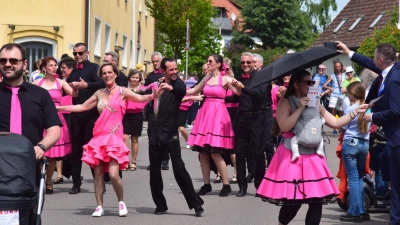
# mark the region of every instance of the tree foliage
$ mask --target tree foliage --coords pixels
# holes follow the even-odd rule
[[[390,19],[387,25],[386,25],[380,29],[375,29],[372,35],[366,38],[361,42],[360,46],[357,51],[358,52],[369,57],[373,58],[375,50],[377,45],[385,43],[386,44],[392,44],[398,52],[400,49],[400,31],[397,27],[398,13],[398,7],[395,7],[393,10],[389,11]],[[356,66],[357,71],[361,71],[361,66]]]
[[[319,1],[311,0],[299,0],[300,5],[304,7],[306,12],[311,19],[313,23],[313,28],[314,32],[323,31],[330,24],[331,20],[329,13],[331,7],[336,12],[337,8],[336,0],[317,0]]]
[[[306,12],[301,10],[301,6],[299,0],[248,0],[243,2],[243,8],[241,13],[244,23],[241,30],[244,31],[251,37],[261,39],[263,49],[268,47],[273,48],[287,48],[300,49],[305,48],[309,38],[313,38],[315,36],[311,19]],[[235,38],[232,42],[239,44],[241,43]],[[242,32],[241,35],[247,35]]]
[[[182,52],[186,46],[186,35],[187,19],[190,19],[190,44],[195,47],[198,42],[202,41],[202,32],[209,27],[210,19],[216,15],[216,10],[212,7],[211,0],[178,0],[180,1],[172,0],[148,0],[144,3],[149,10],[151,16],[156,19],[155,27],[162,35],[159,36],[161,42],[170,46],[176,59],[180,58]]]

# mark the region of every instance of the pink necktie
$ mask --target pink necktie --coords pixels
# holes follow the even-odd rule
[[[21,107],[20,102],[18,96],[18,92],[20,88],[21,87],[7,87],[12,90],[11,106],[10,117],[10,132],[18,134],[22,134],[22,129],[21,120],[22,122]]]

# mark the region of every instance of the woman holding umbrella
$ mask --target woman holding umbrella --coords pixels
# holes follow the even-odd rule
[[[291,162],[292,153],[285,143],[287,141],[283,141],[278,147],[262,182],[257,192],[258,196],[271,203],[282,206],[279,215],[279,224],[288,224],[295,216],[303,203],[309,203],[309,208],[305,219],[306,225],[319,224],[322,213],[322,204],[334,196],[340,194],[324,157],[318,156],[315,152],[309,151],[305,154],[301,154],[297,161]],[[279,102],[276,114],[276,119],[283,137],[290,140],[294,135],[291,131],[307,106],[309,99],[307,95],[309,87],[313,85],[310,73],[304,70],[297,70],[292,75],[288,87],[283,99]],[[311,109],[317,118],[321,117],[325,120],[327,125],[333,128],[339,128],[349,124],[356,115],[365,111],[369,105],[361,105],[347,115],[337,119],[331,114],[320,104],[319,108]],[[293,99],[298,104],[297,109],[292,108],[289,99]]]

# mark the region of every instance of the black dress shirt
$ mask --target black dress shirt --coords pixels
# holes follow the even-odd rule
[[[128,80],[126,76],[123,72],[119,71],[119,75],[117,76],[116,81],[115,81],[118,86],[124,87],[128,87]]]
[[[164,74],[162,73],[155,74],[154,72],[155,71],[151,72],[145,80],[144,86],[146,86],[154,82],[160,81],[158,80],[163,77],[164,77]]]
[[[186,86],[182,80],[176,79],[178,80],[171,81],[170,85],[174,88],[172,91],[165,90],[161,96],[159,100],[159,107],[157,115],[153,119],[149,127],[149,143],[152,145],[161,145],[166,144],[178,139],[178,126],[177,121],[179,109],[181,102],[183,98],[186,94]]]
[[[253,70],[250,74],[251,79],[245,79],[241,76],[236,79],[242,83],[243,83],[244,87],[242,90],[242,95],[236,97],[239,101],[239,105],[238,110],[244,112],[255,112],[271,110],[271,106],[272,102],[271,97],[271,89],[272,87],[270,83],[266,85],[261,85],[257,87],[250,89],[249,88],[252,79],[255,75],[257,73]]]
[[[72,100],[74,105],[83,103],[91,97],[97,90],[105,87],[105,83],[98,75],[99,66],[96,64],[86,60],[83,64],[83,69],[78,69],[74,68],[67,80],[68,83],[73,82],[79,82],[81,77],[88,85],[88,87],[84,89],[80,89],[78,97],[74,97]],[[98,112],[96,108],[94,108],[86,112],[76,113],[71,114],[77,116],[82,119],[90,119],[94,117],[94,116],[98,117]]]
[[[54,126],[62,126],[62,125],[53,101],[47,90],[24,81],[20,88],[18,94],[21,106],[22,120],[22,135],[29,139],[33,145],[38,144],[43,138],[43,134],[44,130]],[[10,115],[12,91],[6,87],[6,82],[0,82],[0,131],[6,132],[10,132]]]

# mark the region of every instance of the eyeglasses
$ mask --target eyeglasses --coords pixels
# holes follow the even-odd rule
[[[318,68],[318,70],[325,70],[325,68]]]
[[[207,60],[208,63],[213,64],[211,63],[215,61],[210,60]]]
[[[79,56],[81,56],[86,52],[73,52],[73,54],[72,52],[73,56],[77,56],[79,53]]]
[[[352,74],[354,72],[346,72],[346,74]]]
[[[10,63],[10,64],[15,65],[17,65],[19,62],[24,60],[25,59],[20,59],[20,60],[16,58],[8,58],[10,59],[4,58],[0,58],[0,64],[4,65],[7,64],[8,60]]]
[[[153,63],[157,63],[161,60],[155,60],[153,61],[151,62]]]
[[[249,65],[253,62],[251,61],[241,61],[242,66],[243,65],[246,64],[250,64]]]
[[[315,81],[311,80],[306,80],[308,81],[301,81],[299,82],[304,82],[305,83],[309,86],[311,86],[315,84]]]

